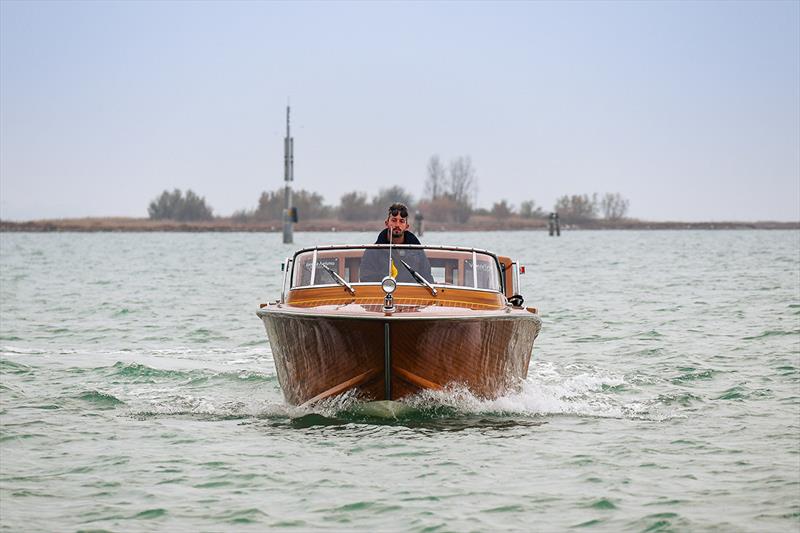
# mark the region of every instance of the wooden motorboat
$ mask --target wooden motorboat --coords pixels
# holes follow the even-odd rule
[[[428,389],[441,389],[451,384],[464,386],[479,397],[493,398],[519,386],[527,373],[533,345],[542,325],[536,309],[524,306],[519,291],[520,266],[510,259],[482,250],[440,246],[373,245],[369,246],[328,246],[300,250],[283,263],[284,281],[280,299],[261,306],[257,313],[266,327],[279,381],[286,400],[293,405],[314,402],[353,390],[364,400],[396,400]],[[380,272],[366,272],[377,264]]]

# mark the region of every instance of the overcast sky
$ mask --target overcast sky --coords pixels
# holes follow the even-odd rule
[[[193,189],[220,215],[255,206],[261,192],[282,187],[286,102],[291,100],[295,151],[295,187],[320,192],[331,205],[353,189],[373,195],[380,189],[399,184],[419,198],[423,193],[427,160],[436,153],[444,160],[470,155],[478,176],[477,205],[487,207],[504,198],[515,205],[530,198],[549,211],[560,194],[619,192],[630,201],[630,216],[651,220],[800,220],[800,1],[717,2],[325,2],[21,2],[2,0],[0,7],[0,217],[13,220],[89,216],[147,216],[147,204],[165,189]]]

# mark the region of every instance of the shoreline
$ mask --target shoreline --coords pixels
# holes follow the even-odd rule
[[[23,232],[38,233],[61,232],[275,232],[282,232],[281,221],[257,222],[236,222],[229,218],[221,218],[210,221],[184,222],[138,218],[109,217],[105,218],[91,218],[36,220],[19,222],[0,220],[0,232]],[[575,224],[561,224],[561,231],[604,230],[725,230],[740,229],[783,230],[800,229],[800,221],[794,222],[765,221],[749,222],[712,221],[704,222],[664,222],[633,220],[610,221],[604,220],[596,220]],[[548,231],[548,221],[541,219],[525,219],[514,217],[504,220],[475,216],[465,223],[424,222],[424,230],[457,232],[470,231]],[[295,224],[294,232],[372,232],[381,227],[383,221],[345,221],[330,219],[301,221]]]

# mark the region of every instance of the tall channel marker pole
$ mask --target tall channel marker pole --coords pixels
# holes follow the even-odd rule
[[[296,219],[296,213],[292,205],[292,189],[291,184],[293,180],[293,139],[290,135],[290,107],[287,105],[286,120],[286,136],[284,142],[284,156],[285,170],[284,174],[285,184],[285,208],[283,212],[283,244],[289,244],[293,243],[293,224]]]

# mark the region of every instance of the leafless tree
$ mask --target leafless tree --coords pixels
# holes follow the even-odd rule
[[[427,177],[425,185],[425,194],[429,199],[434,200],[440,197],[445,193],[447,186],[447,179],[444,167],[438,155],[434,155],[430,157],[427,167]]]
[[[578,222],[585,221],[596,218],[597,214],[597,194],[595,193],[590,198],[587,194],[579,195],[565,195],[557,199],[555,206],[555,211],[559,214],[561,219],[566,222]]]
[[[460,156],[450,162],[449,169],[449,190],[445,196],[452,200],[457,208],[455,215],[456,221],[463,223],[467,221],[472,213],[472,203],[477,190],[477,175],[469,156]]]
[[[471,157],[467,156],[460,156],[450,162],[449,171],[449,193],[456,202],[470,207],[477,188],[477,177],[476,172],[472,164]]]
[[[606,193],[600,202],[600,207],[606,219],[611,220],[618,220],[622,219],[626,216],[629,206],[629,201],[621,196],[619,193]]]

